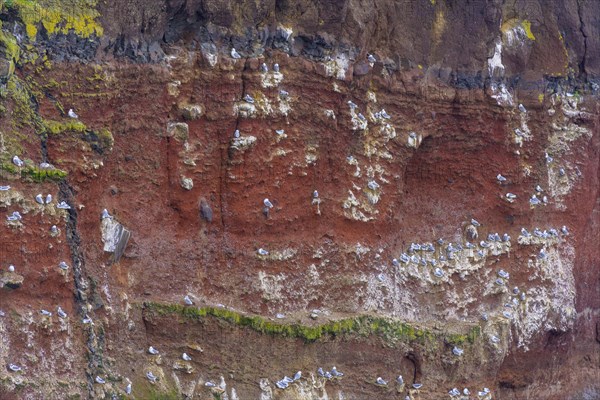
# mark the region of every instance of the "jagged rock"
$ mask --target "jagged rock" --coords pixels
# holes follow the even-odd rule
[[[203,111],[201,106],[196,104],[183,104],[179,106],[179,107],[183,117],[187,120],[195,120],[197,119],[202,115]]]
[[[202,198],[200,201],[200,216],[208,222],[212,222],[213,218],[213,211],[206,200],[206,199]]]
[[[189,136],[189,127],[187,123],[177,122],[168,122],[166,132],[166,137],[173,137],[180,141],[186,141]]]
[[[103,218],[101,224],[101,230],[102,240],[104,244],[104,251],[113,253],[113,261],[118,263],[123,253],[131,235],[129,231],[122,226],[113,216],[108,218]]]
[[[193,186],[193,180],[190,178],[189,178],[182,176],[180,181],[182,188],[183,188],[189,191],[190,190],[192,190]]]
[[[5,287],[12,289],[20,288],[24,281],[24,277],[14,272],[5,272],[7,271],[1,273],[0,278],[0,288]]]
[[[195,369],[191,364],[190,362],[180,360],[176,360],[173,365],[173,369],[178,371],[182,371],[188,374],[194,373]]]
[[[237,151],[242,152],[248,149],[256,142],[257,138],[254,136],[240,136],[242,137],[232,139],[232,143],[231,144],[230,149]]]

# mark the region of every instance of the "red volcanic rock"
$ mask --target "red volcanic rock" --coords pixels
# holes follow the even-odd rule
[[[3,68],[0,86],[0,186],[0,211],[3,265],[18,264],[17,273],[1,273],[0,332],[4,344],[0,360],[23,367],[22,371],[0,370],[0,398],[110,398],[116,396],[192,398],[287,399],[341,398],[446,399],[451,388],[468,389],[472,397],[489,387],[479,398],[596,398],[600,393],[597,380],[600,262],[598,91],[598,3],[547,1],[543,7],[425,1],[358,4],[347,2],[225,4],[212,1],[130,1],[77,4],[74,15],[86,15],[85,24],[29,19],[25,2],[3,7],[0,65],[16,64],[16,69]],[[53,194],[53,204],[37,204],[37,193]],[[22,168],[10,162],[15,154],[25,161]],[[6,220],[16,210],[23,216],[19,222]],[[149,345],[161,350],[159,356],[146,353]],[[40,162],[51,163],[56,169],[40,170]],[[329,376],[334,366],[345,375]],[[79,119],[65,115],[72,107]],[[231,58],[232,46],[242,57]],[[378,55],[371,66],[367,54]],[[64,200],[69,210],[55,207]],[[376,385],[379,376],[389,384]]]

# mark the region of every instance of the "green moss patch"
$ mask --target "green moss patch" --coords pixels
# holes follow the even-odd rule
[[[68,175],[66,171],[64,171],[57,169],[42,169],[36,166],[32,166],[21,170],[21,176],[22,178],[31,180],[38,183],[44,182],[49,180],[52,181],[59,181],[63,179]]]
[[[56,135],[61,134],[67,132],[73,132],[84,133],[87,129],[84,123],[78,120],[73,119],[63,122],[59,121],[45,120],[43,122],[45,132],[49,134]]]
[[[316,325],[304,325],[296,323],[285,324],[271,321],[259,316],[246,315],[222,308],[210,307],[195,308],[181,305],[150,302],[144,302],[143,307],[145,312],[162,316],[169,315],[176,315],[184,319],[201,321],[209,317],[215,318],[242,327],[246,327],[262,334],[278,335],[291,338],[298,338],[311,342],[324,338],[346,335],[367,336],[376,335],[381,337],[388,343],[403,342],[427,342],[441,339],[445,341],[458,344],[468,342],[473,344],[480,334],[478,326],[473,328],[465,335],[437,333],[403,322],[386,318],[366,315],[332,321]]]

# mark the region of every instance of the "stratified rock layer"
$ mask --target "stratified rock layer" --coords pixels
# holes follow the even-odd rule
[[[2,236],[0,306],[1,398],[166,398],[233,399],[447,399],[452,388],[458,388],[457,399],[592,399],[599,396],[600,258],[598,92],[600,3],[581,1],[455,4],[443,1],[275,3],[260,2],[228,4],[210,1],[28,2],[15,0],[2,6],[0,139]]]

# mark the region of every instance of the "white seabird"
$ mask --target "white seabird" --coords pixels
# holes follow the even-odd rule
[[[22,167],[24,164],[22,160],[16,155],[12,158],[12,162],[18,167]]]
[[[240,59],[241,57],[241,56],[237,51],[235,48],[232,48],[230,53],[232,58],[235,59]]]

